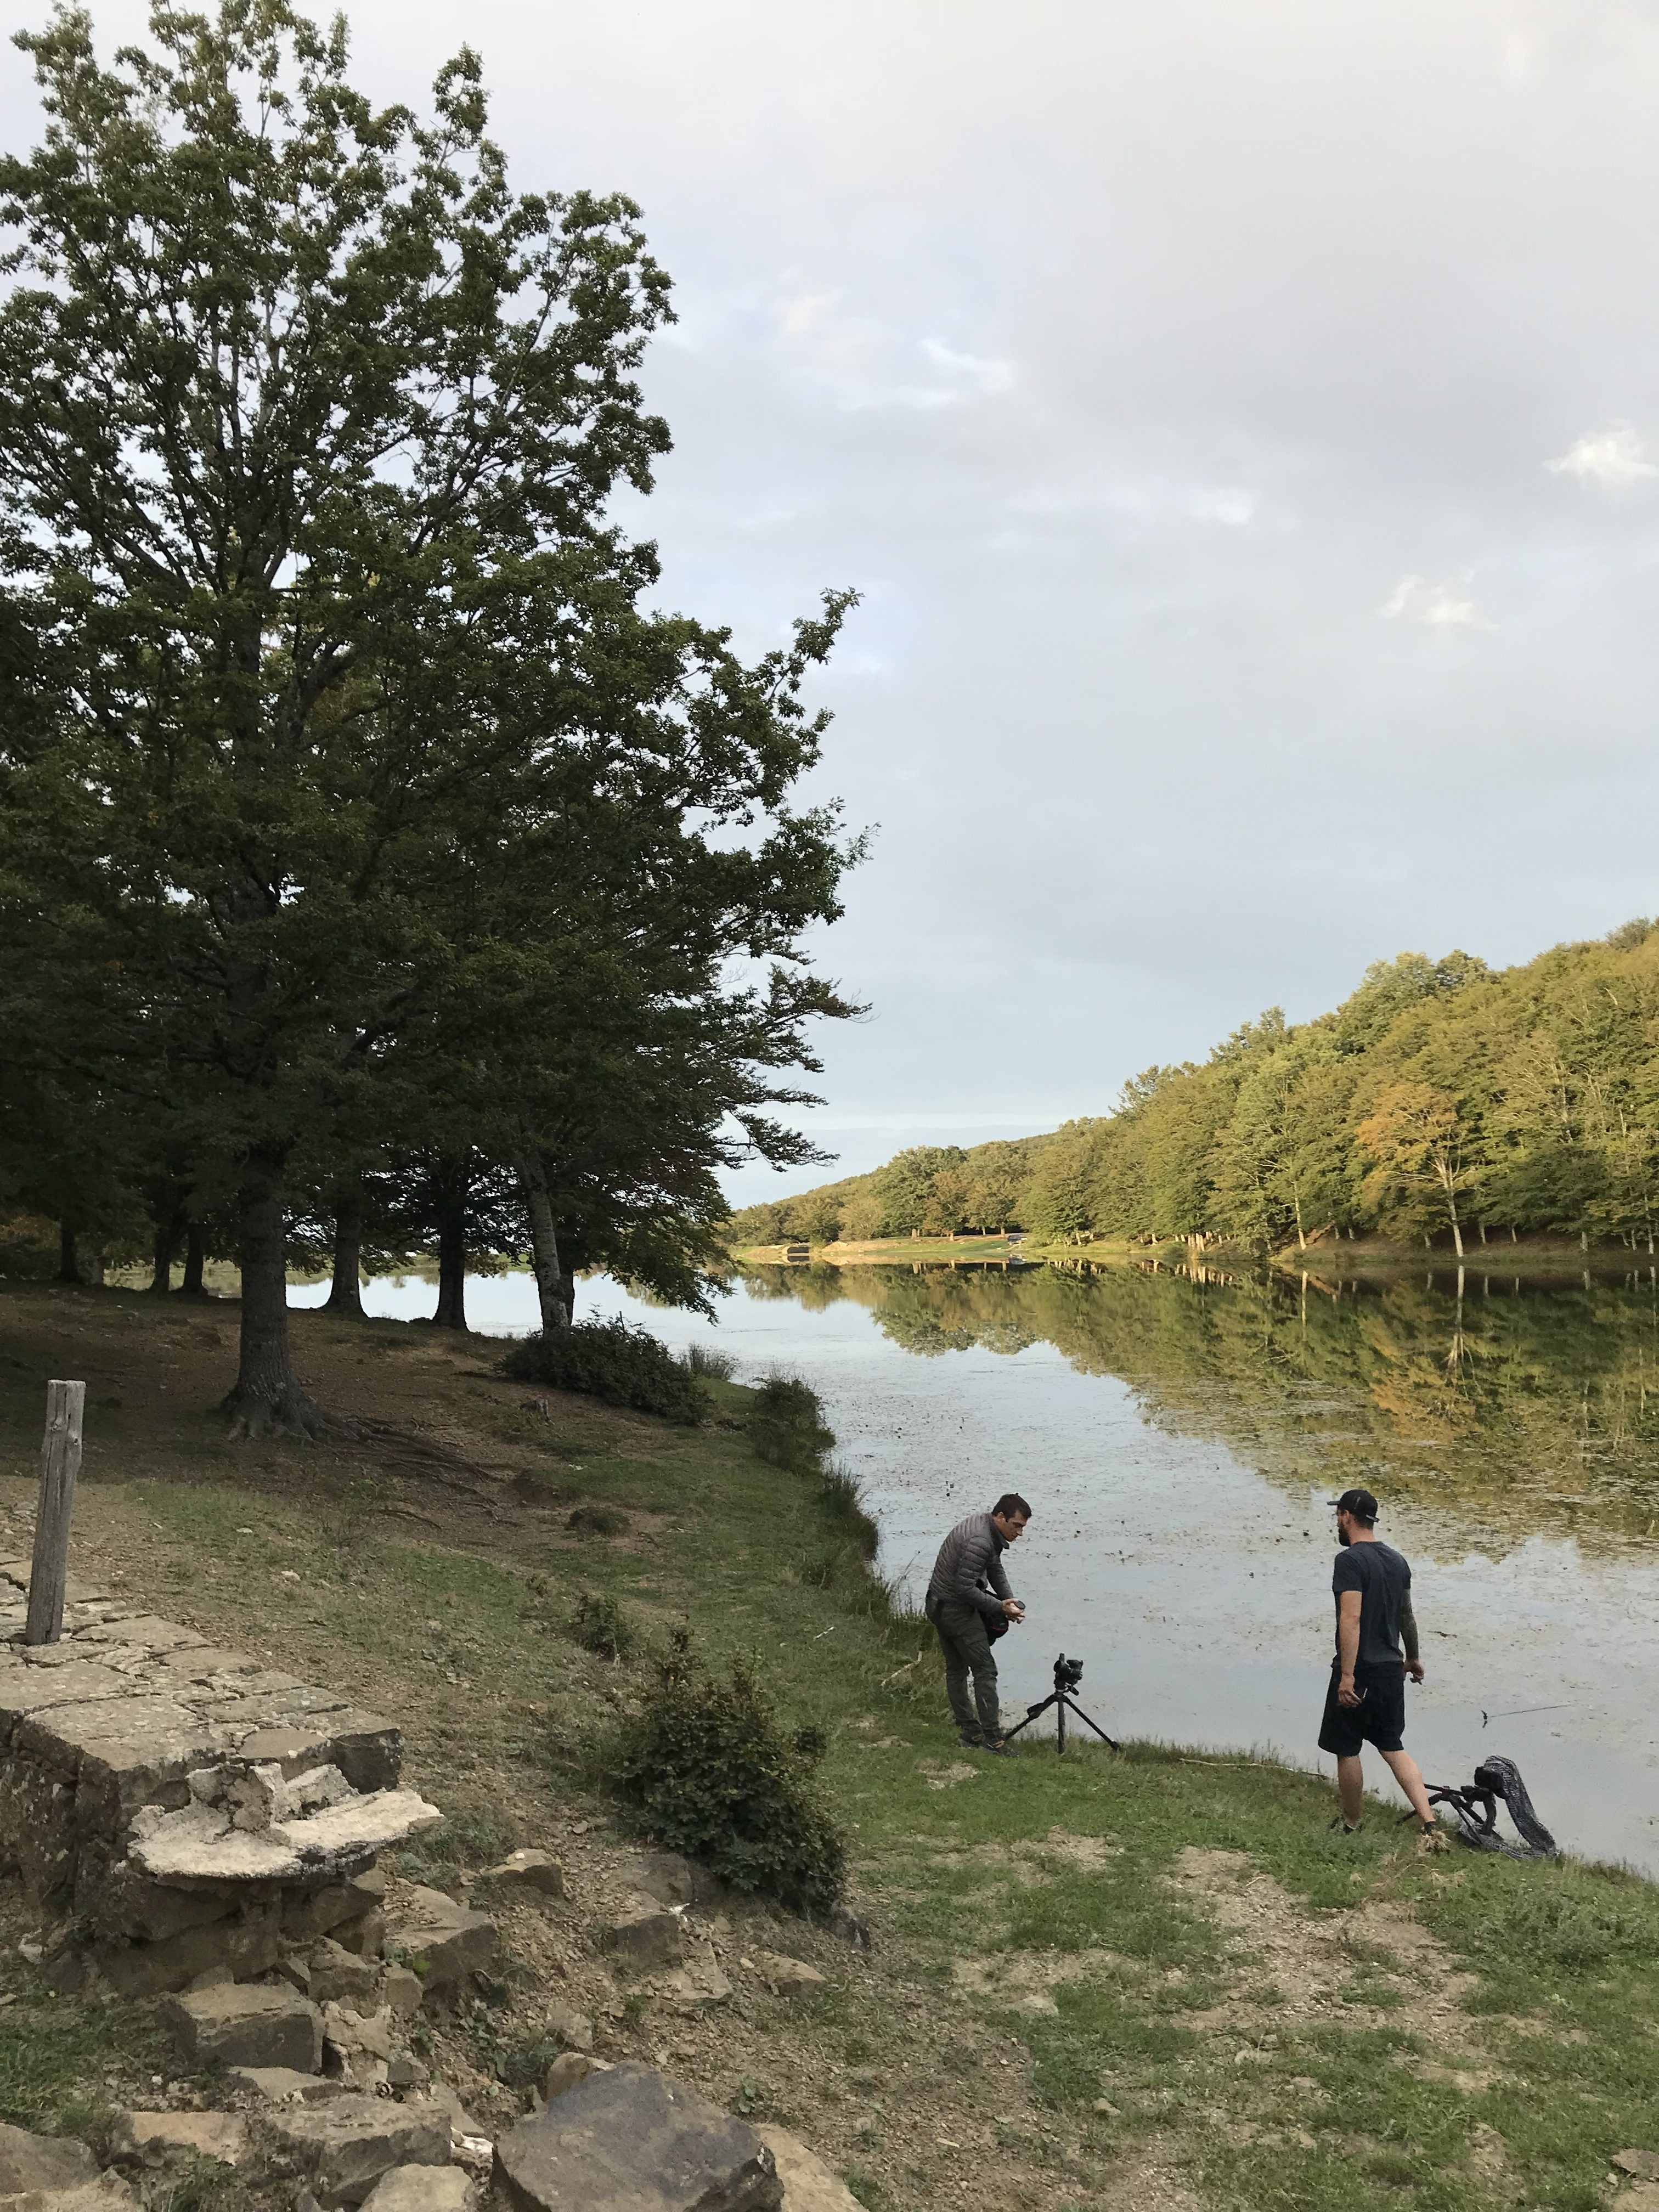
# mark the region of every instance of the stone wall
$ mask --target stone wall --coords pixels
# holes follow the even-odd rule
[[[382,1883],[371,1871],[376,1853],[441,1818],[436,1808],[398,1788],[403,1741],[396,1725],[337,1696],[70,1578],[61,1642],[35,1648],[22,1644],[29,1562],[0,1562],[0,1869],[19,1876],[30,1905],[60,1924],[55,1951],[66,1963],[92,1962],[115,1988],[133,1995],[179,1988],[222,1965],[242,1979],[267,1971],[289,1945],[330,1934],[349,1948],[379,1948],[374,1921]]]

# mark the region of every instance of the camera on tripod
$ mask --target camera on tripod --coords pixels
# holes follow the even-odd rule
[[[1053,1672],[1054,1689],[1048,1697],[1028,1707],[1025,1718],[1006,1732],[1002,1740],[1008,1742],[1051,1707],[1055,1711],[1057,1748],[1063,1756],[1066,1746],[1066,1717],[1069,1712],[1115,1752],[1120,1746],[1075,1703],[1073,1694],[1080,1684],[1084,1671],[1084,1662],[1061,1655],[1055,1661]]]

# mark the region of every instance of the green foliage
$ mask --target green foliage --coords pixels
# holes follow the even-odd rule
[[[584,1589],[579,1593],[572,1620],[572,1632],[576,1641],[587,1650],[613,1662],[629,1657],[638,1647],[638,1638],[634,1625],[618,1600],[612,1595]]]
[[[408,1880],[445,1891],[457,1887],[467,1872],[501,1860],[514,1846],[513,1831],[497,1814],[471,1812],[453,1814],[405,1844],[396,1855],[397,1869]]]
[[[730,1382],[735,1378],[738,1363],[735,1355],[717,1347],[694,1343],[683,1354],[684,1364],[693,1376]]]
[[[1367,1231],[1459,1243],[1492,1227],[1618,1240],[1645,1256],[1659,1248],[1659,927],[1638,919],[1598,942],[1558,946],[1525,966],[1498,973],[1462,951],[1436,961],[1413,952],[1371,966],[1358,990],[1334,1012],[1293,1028],[1274,1007],[1221,1042],[1204,1063],[1149,1068],[1126,1084],[1117,1111],[1022,1141],[958,1153],[915,1147],[875,1172],[787,1202],[782,1212],[804,1213],[817,1196],[833,1195],[845,1221],[870,1221],[866,1234],[1024,1225],[1048,1244],[1220,1238],[1261,1252]],[[766,1241],[741,1213],[728,1231],[732,1243]]]
[[[845,1844],[816,1778],[823,1738],[785,1728],[751,1659],[735,1658],[724,1675],[707,1671],[694,1653],[688,1632],[679,1631],[658,1665],[655,1691],[642,1711],[622,1723],[605,1759],[607,1785],[635,1813],[646,1832],[708,1868],[738,1889],[775,1898],[792,1909],[823,1912],[836,1901],[842,1887]]]
[[[511,1377],[597,1397],[607,1402],[654,1414],[682,1425],[695,1425],[706,1417],[708,1401],[692,1372],[658,1338],[619,1319],[587,1321],[553,1334],[537,1333],[515,1344],[501,1362],[502,1372]]]
[[[801,1377],[773,1375],[757,1388],[749,1413],[747,1427],[750,1442],[757,1456],[767,1463],[794,1474],[807,1474],[817,1471],[836,1439],[823,1419],[821,1401]]]

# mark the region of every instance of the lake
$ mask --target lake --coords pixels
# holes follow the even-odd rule
[[[1379,1533],[1410,1557],[1429,1680],[1409,1692],[1408,1743],[1431,1781],[1467,1782],[1481,1757],[1501,1751],[1521,1766],[1541,1817],[1571,1849],[1659,1871],[1659,1291],[1652,1270],[1538,1280],[1474,1266],[1354,1282],[1330,1273],[1267,1282],[1200,1269],[781,1267],[752,1270],[720,1304],[719,1322],[643,1305],[605,1280],[580,1285],[582,1312],[625,1314],[678,1346],[708,1340],[736,1355],[740,1380],[785,1368],[812,1382],[882,1528],[882,1566],[920,1595],[944,1528],[1011,1486],[1028,1495],[1036,1515],[1010,1565],[1030,1618],[998,1648],[1007,1705],[1043,1695],[1061,1650],[1085,1660],[1081,1701],[1110,1732],[1216,1747],[1259,1748],[1330,1771],[1314,1743],[1331,1646],[1332,1496],[1362,1481],[1383,1502]],[[475,1329],[514,1334],[537,1326],[533,1285],[526,1274],[470,1279],[468,1315]],[[406,1277],[370,1285],[365,1304],[403,1318],[431,1312],[433,1285]],[[291,1291],[295,1304],[320,1302],[321,1285]]]

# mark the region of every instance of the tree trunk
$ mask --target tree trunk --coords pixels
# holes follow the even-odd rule
[[[71,1220],[66,1218],[60,1221],[60,1253],[58,1279],[60,1282],[75,1284],[80,1281],[76,1231]]]
[[[465,1310],[465,1229],[471,1178],[466,1162],[446,1163],[438,1184],[439,1277],[438,1298],[434,1324],[465,1333],[467,1327]]]
[[[360,1183],[354,1182],[337,1192],[334,1228],[332,1280],[325,1310],[356,1318],[364,1318],[361,1291],[362,1205]]]
[[[538,1155],[526,1152],[517,1159],[517,1172],[529,1220],[533,1270],[536,1279],[543,1333],[548,1335],[560,1334],[570,1328],[574,1305],[574,1280],[562,1273],[544,1163]]]
[[[200,1297],[206,1296],[204,1278],[205,1255],[204,1243],[199,1225],[192,1221],[186,1224],[185,1256],[179,1291],[180,1295]]]
[[[283,1198],[283,1162],[280,1156],[253,1154],[245,1162],[240,1195],[240,1337],[239,1378],[220,1408],[231,1419],[233,1437],[255,1438],[278,1432],[311,1440],[332,1425],[301,1389],[291,1362],[287,1299],[286,1222]]]
[[[177,1243],[179,1222],[179,1208],[173,1206],[164,1214],[158,1214],[155,1222],[152,1279],[148,1289],[154,1294],[165,1295],[170,1288],[171,1268]]]

